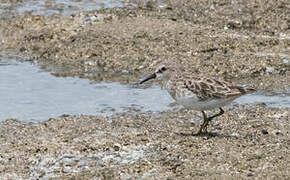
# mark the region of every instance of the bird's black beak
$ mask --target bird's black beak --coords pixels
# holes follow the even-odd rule
[[[146,78],[139,82],[139,84],[142,84],[147,81],[151,79],[152,79],[156,78],[156,74],[154,73],[150,75],[146,77]]]

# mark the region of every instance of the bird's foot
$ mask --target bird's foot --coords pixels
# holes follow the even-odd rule
[[[192,133],[193,136],[198,136],[207,135],[208,134],[207,129],[208,128],[204,129],[201,128],[197,133]]]

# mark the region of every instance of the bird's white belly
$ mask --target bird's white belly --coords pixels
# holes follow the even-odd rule
[[[196,97],[192,97],[184,98],[185,97],[176,98],[176,102],[181,105],[188,109],[198,110],[199,111],[210,110],[216,108],[222,107],[231,103],[235,98],[217,99],[212,99],[201,101],[198,97],[194,96]]]

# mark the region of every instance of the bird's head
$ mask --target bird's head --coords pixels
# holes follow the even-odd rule
[[[141,81],[140,80],[139,84],[142,84],[147,81],[151,79],[156,79],[154,78],[166,80],[170,79],[171,75],[173,74],[175,70],[174,71],[174,67],[166,65],[163,64],[163,65],[158,66],[154,72],[146,77]]]

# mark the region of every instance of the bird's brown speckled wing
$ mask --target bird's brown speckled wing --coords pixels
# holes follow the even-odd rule
[[[215,98],[231,98],[238,97],[240,96],[248,93],[254,91],[254,89],[245,87],[235,86],[227,82],[213,79],[207,78],[189,77],[191,78],[185,77],[187,78],[183,78],[184,86],[189,90],[196,94],[199,98],[203,100]]]

